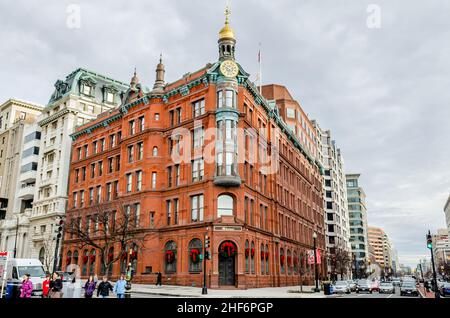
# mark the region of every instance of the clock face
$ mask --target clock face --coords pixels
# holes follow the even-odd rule
[[[221,63],[220,70],[223,75],[227,77],[235,77],[238,75],[239,71],[239,69],[236,63],[230,60],[228,60]]]

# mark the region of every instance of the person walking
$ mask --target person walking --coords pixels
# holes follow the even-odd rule
[[[50,281],[50,285],[49,298],[61,298],[63,297],[62,288],[63,288],[62,281],[59,275],[55,272],[52,276],[52,280]]]
[[[23,276],[23,280],[20,291],[20,298],[31,298],[32,293],[33,289],[33,285],[30,279],[30,274],[26,274]]]
[[[96,288],[96,282],[94,281],[94,277],[91,275],[90,275],[84,287],[85,291],[85,298],[92,298],[95,290]]]
[[[163,273],[159,272],[157,274],[157,279],[156,286],[162,286],[162,274]]]
[[[125,288],[127,283],[125,279],[124,280],[124,275],[122,274],[117,282],[115,283],[113,291],[119,299],[121,298],[125,298]]]
[[[97,292],[97,297],[102,296],[100,297],[105,298],[109,297],[109,292],[112,291],[113,291],[113,287],[109,281],[108,280],[106,276],[104,276],[102,282],[98,285]]]
[[[48,298],[50,289],[50,283],[51,279],[50,278],[50,274],[47,273],[45,279],[42,284],[43,293],[42,297],[44,298]]]

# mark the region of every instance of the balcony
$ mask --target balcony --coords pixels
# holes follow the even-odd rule
[[[214,179],[214,185],[218,186],[227,187],[238,187],[241,185],[242,181],[240,177],[238,176],[216,176]]]
[[[19,181],[25,183],[29,183],[36,180],[37,172],[38,171],[32,170],[25,172],[20,174]]]
[[[23,185],[19,190],[17,195],[19,198],[27,200],[28,199],[33,199],[35,191],[35,184],[31,184],[33,185]]]

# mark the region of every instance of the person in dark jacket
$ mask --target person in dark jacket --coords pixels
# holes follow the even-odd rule
[[[61,278],[60,277],[57,273],[53,273],[52,279],[50,282],[50,287],[49,298],[62,298],[63,295],[62,290],[63,287]]]
[[[85,291],[85,298],[92,298],[96,288],[96,284],[98,284],[94,281],[94,277],[91,275],[87,281],[84,287]]]
[[[163,273],[159,272],[157,274],[157,279],[156,286],[162,286],[162,274]]]
[[[103,298],[107,298],[109,295],[110,290],[111,292],[113,291],[113,287],[111,283],[108,280],[106,276],[104,276],[102,282],[98,285],[97,292],[97,297],[99,297],[99,295]]]

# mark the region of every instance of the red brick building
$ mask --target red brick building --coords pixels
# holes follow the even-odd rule
[[[70,174],[67,224],[73,219],[79,219],[80,226],[94,232],[98,229],[95,219],[97,209],[111,210],[112,219],[118,203],[135,216],[132,231],[137,242],[131,260],[135,273],[134,282],[155,282],[155,272],[163,272],[163,283],[201,286],[203,279],[203,261],[196,256],[202,254],[205,235],[209,235],[211,259],[206,262],[207,283],[212,288],[232,286],[242,288],[295,285],[299,284],[299,272],[302,268],[304,283],[313,283],[313,266],[306,263],[306,253],[313,247],[313,232],[317,233],[317,246],[320,251],[325,251],[321,166],[314,157],[315,132],[308,118],[301,118],[297,134],[286,124],[285,101],[289,93],[284,87],[271,85],[263,87],[261,95],[244,70],[235,60],[235,37],[227,19],[219,35],[219,60],[170,84],[164,83],[164,65],[159,61],[153,91],[146,90],[135,75],[120,107],[79,128],[72,136],[73,144]],[[99,255],[92,246],[80,248],[78,237],[66,233],[63,248],[63,264],[79,264],[83,276],[102,273]],[[122,259],[112,265],[113,278],[125,269],[127,259]],[[118,246],[110,251],[111,256],[121,252]],[[318,271],[326,273],[323,260]],[[283,103],[282,113],[277,103]]]

